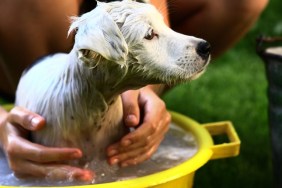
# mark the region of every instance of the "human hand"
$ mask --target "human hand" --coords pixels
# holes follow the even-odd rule
[[[20,107],[14,107],[9,113],[0,108],[0,144],[7,158],[10,167],[17,177],[34,177],[45,178],[53,180],[65,180],[71,179],[85,181],[91,181],[94,177],[94,173],[88,170],[82,169],[64,164],[64,161],[78,159],[82,157],[82,153],[79,149],[73,148],[57,148],[47,147],[33,143],[27,140],[28,131],[35,131],[41,129],[45,124],[45,120],[39,115]]]
[[[167,110],[165,104],[159,97],[159,96],[148,87],[143,88],[138,90],[134,90],[128,91],[122,94],[123,105],[124,115],[124,122],[126,126],[135,128],[135,131],[131,132],[123,137],[119,142],[112,145],[108,147],[107,152],[109,159],[109,164],[118,164],[123,167],[131,165],[135,165],[140,163],[150,158],[157,149],[159,145],[163,139],[165,134],[169,128],[169,124],[171,120],[171,116]]]

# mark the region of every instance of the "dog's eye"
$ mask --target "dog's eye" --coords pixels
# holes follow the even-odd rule
[[[152,40],[155,36],[158,36],[158,34],[156,34],[153,30],[149,30],[145,36],[144,38],[148,40]]]

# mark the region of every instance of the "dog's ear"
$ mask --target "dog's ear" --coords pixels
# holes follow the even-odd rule
[[[76,29],[75,42],[74,46],[78,51],[83,50],[90,50],[108,60],[113,61],[121,65],[125,65],[126,57],[128,53],[128,47],[124,38],[120,30],[109,14],[110,13],[106,12],[102,6],[98,6],[93,10],[85,14],[78,18],[73,18],[73,22],[70,27],[69,32],[70,33]]]

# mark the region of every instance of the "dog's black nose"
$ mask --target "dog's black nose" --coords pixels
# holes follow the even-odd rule
[[[206,42],[200,42],[196,48],[196,51],[200,57],[201,56],[203,59],[207,59],[209,57],[210,53],[210,51],[211,47],[209,43],[205,41]]]

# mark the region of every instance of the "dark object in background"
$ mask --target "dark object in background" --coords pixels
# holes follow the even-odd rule
[[[259,37],[257,40],[257,52],[263,60],[265,64],[265,69],[268,82],[268,100],[269,104],[268,111],[269,126],[271,139],[272,149],[272,155],[274,175],[274,184],[276,188],[282,188],[282,37]]]
[[[81,5],[80,8],[79,15],[81,15],[94,9],[97,5],[97,1],[93,0],[84,0]]]
[[[94,9],[97,5],[97,1],[95,0],[84,0],[81,5],[80,8],[79,15],[81,15]],[[118,1],[122,1],[120,0],[98,0],[101,2],[107,2]],[[145,2],[147,1],[141,0],[137,0],[137,2]]]

